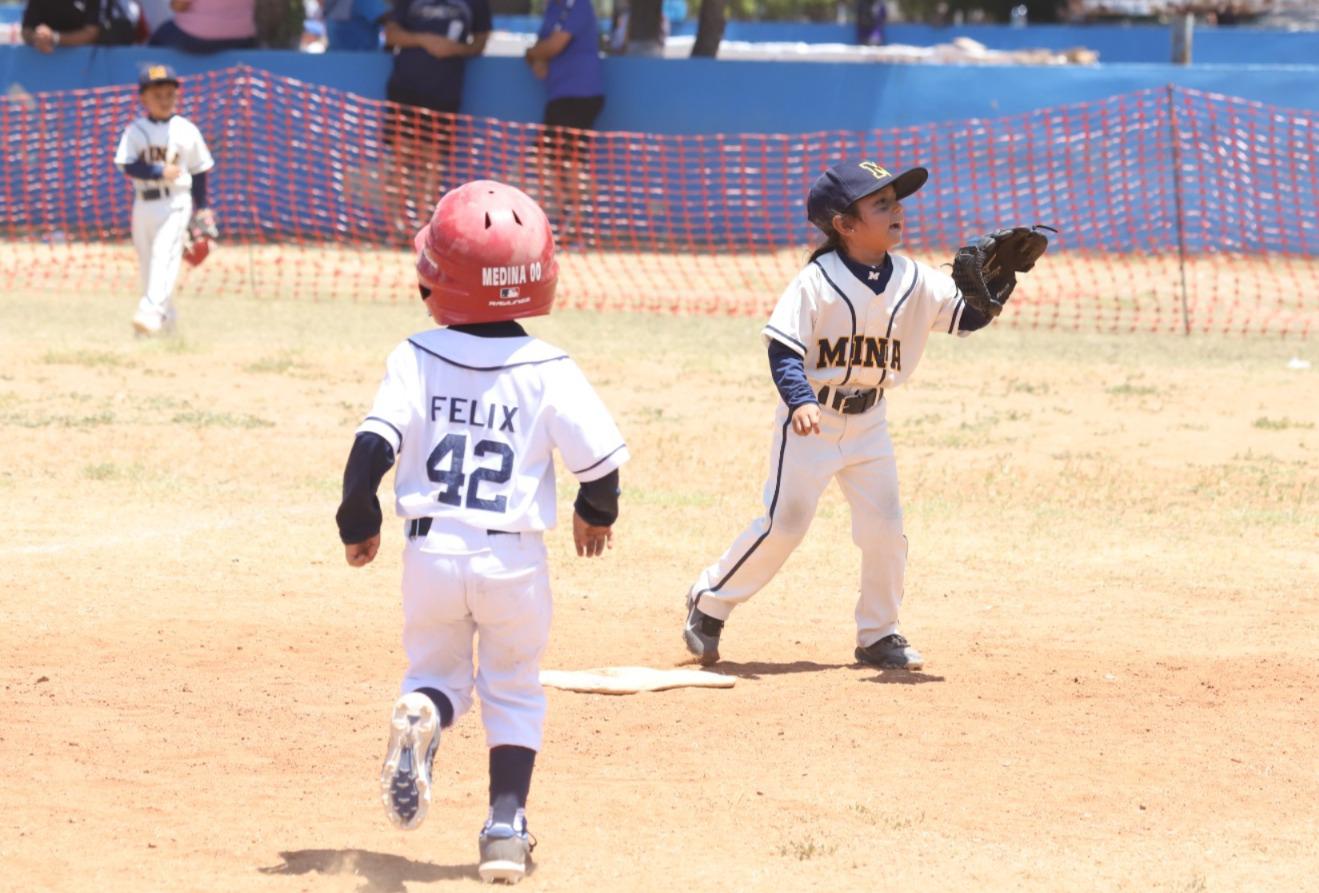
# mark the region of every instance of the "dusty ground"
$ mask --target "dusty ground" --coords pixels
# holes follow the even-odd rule
[[[1070,335],[999,329],[966,340],[936,339],[913,383],[890,397],[912,547],[904,627],[929,660],[924,673],[880,673],[852,665],[851,609],[858,565],[841,496],[831,488],[809,537],[772,586],[733,616],[724,638],[733,690],[688,690],[621,698],[555,692],[530,807],[538,861],[527,890],[1319,890],[1319,666],[1313,657],[1319,620],[1319,370],[1288,369],[1290,357],[1319,361],[1310,342],[1211,337]],[[137,343],[127,334],[131,299],[23,293],[0,299],[0,503],[6,508],[0,595],[0,890],[393,891],[476,888],[475,835],[484,816],[484,750],[476,715],[447,736],[438,766],[438,803],[419,832],[394,832],[383,818],[374,786],[399,673],[398,527],[388,525],[381,559],[363,571],[345,566],[332,522],[342,461],[393,343],[424,324],[418,305],[186,299],[181,339]],[[551,536],[557,616],[548,666],[678,665],[683,589],[758,509],[773,403],[754,320],[563,313],[531,327],[577,354],[633,445],[616,548],[602,561],[575,559],[564,529]]]

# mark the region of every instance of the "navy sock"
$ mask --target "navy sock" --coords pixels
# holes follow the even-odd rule
[[[433,688],[428,687],[415,690],[431,699],[440,715],[441,727],[448,728],[454,720],[454,709],[450,700],[441,692]]]
[[[497,823],[512,824],[518,810],[526,807],[536,754],[534,750],[516,745],[502,745],[491,748],[489,758],[491,819]]]

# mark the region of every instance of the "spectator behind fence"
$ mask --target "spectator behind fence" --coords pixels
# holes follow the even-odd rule
[[[886,0],[859,0],[857,7],[857,44],[864,46],[883,46],[886,42],[886,36],[885,29],[888,13]]]
[[[417,229],[423,215],[433,207],[451,170],[454,150],[454,115],[460,108],[467,60],[483,53],[492,28],[492,16],[488,0],[396,0],[384,26],[385,43],[395,51],[392,71],[386,86],[387,105],[382,138],[392,150],[393,171],[388,175],[386,193],[402,201],[394,226],[402,232]]]
[[[546,207],[563,240],[569,228],[589,217],[584,207],[594,193],[590,168],[590,133],[604,105],[603,69],[600,57],[600,28],[591,0],[548,0],[537,42],[526,51],[525,57],[535,76],[546,81],[547,101],[544,112],[545,136],[543,142],[545,157],[541,167]]]
[[[142,17],[148,36],[153,33],[172,17],[173,13],[170,7],[170,0],[138,0],[142,13]]]
[[[56,47],[72,47],[96,44],[129,44],[137,42],[139,15],[136,5],[126,0],[28,0],[21,21],[21,36],[24,43],[44,53],[52,53]]]
[[[170,4],[174,17],[157,28],[149,41],[151,45],[170,47],[191,53],[211,53],[227,50],[253,48],[257,47],[255,17],[255,0],[171,0]]]
[[[546,82],[547,102],[544,112],[544,123],[549,127],[567,127],[590,131],[604,104],[603,70],[599,52],[600,29],[591,0],[548,0],[537,42],[526,51],[525,57],[534,74]]]
[[[324,9],[327,49],[331,51],[379,51],[382,46],[382,28],[392,9],[390,0],[325,0]]]

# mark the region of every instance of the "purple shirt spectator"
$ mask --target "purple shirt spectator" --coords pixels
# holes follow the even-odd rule
[[[171,0],[170,7],[174,13],[174,18],[160,26],[151,37],[150,45],[169,46],[191,53],[210,53],[224,50],[256,47],[255,0]]]

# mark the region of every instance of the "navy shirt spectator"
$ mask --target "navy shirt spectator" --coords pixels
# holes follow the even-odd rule
[[[100,22],[101,0],[28,0],[21,22],[21,33],[23,42],[42,52],[49,53],[59,46],[82,46],[96,43],[101,33]]]
[[[887,4],[885,0],[859,0],[857,10],[857,43],[864,46],[880,46],[886,43]]]
[[[386,43],[395,49],[394,65],[387,86],[387,97],[394,102],[445,112],[456,112],[460,106],[467,59],[482,53],[492,27],[492,18],[488,0],[395,0],[393,13],[385,27]]]
[[[546,125],[570,127],[585,130],[591,129],[604,104],[603,70],[599,52],[600,36],[599,24],[591,0],[549,0],[538,35],[537,43],[527,50],[526,59],[535,74],[546,81],[547,97],[544,120]]]
[[[329,51],[376,51],[381,48],[382,25],[393,9],[393,4],[388,0],[327,0],[324,7],[327,47]]]

